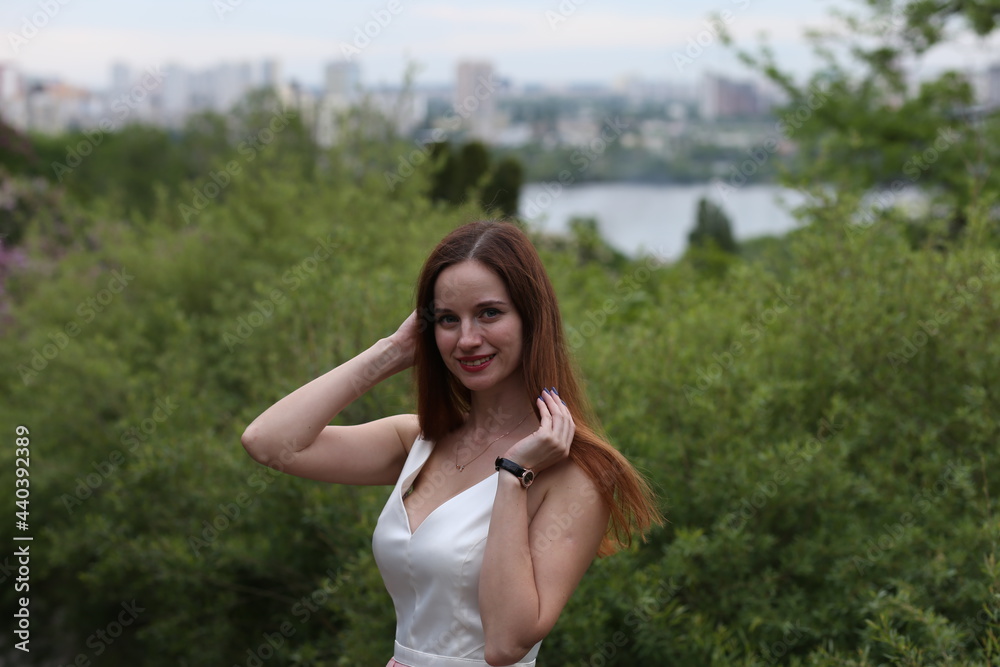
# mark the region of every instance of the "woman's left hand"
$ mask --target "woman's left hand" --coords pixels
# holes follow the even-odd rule
[[[553,389],[545,389],[537,400],[540,417],[540,426],[536,431],[511,446],[503,456],[536,473],[567,458],[572,444],[575,431],[575,423],[567,406]]]

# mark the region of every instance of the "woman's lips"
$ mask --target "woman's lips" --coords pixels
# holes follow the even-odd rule
[[[485,355],[477,357],[472,357],[463,359],[459,359],[460,366],[467,372],[480,372],[486,369],[491,363],[496,354],[495,353],[490,355]]]

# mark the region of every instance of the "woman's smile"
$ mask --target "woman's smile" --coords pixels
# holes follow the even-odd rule
[[[467,260],[444,269],[439,276],[434,289],[435,337],[440,355],[451,372],[470,390],[477,391],[496,388],[508,382],[523,382],[520,372],[522,360],[523,338],[522,320],[511,299],[503,280],[482,262]]]
[[[484,355],[473,357],[468,357],[460,358],[459,361],[463,369],[469,372],[480,372],[488,366],[496,355],[494,352],[494,354]]]

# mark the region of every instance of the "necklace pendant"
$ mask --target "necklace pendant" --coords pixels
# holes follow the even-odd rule
[[[459,472],[464,472],[465,466],[466,465],[460,465],[462,466],[456,465],[456,469],[457,468]]]

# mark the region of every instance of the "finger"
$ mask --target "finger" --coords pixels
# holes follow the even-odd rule
[[[551,388],[547,393],[550,411],[555,416],[566,419],[573,419],[567,405],[558,395],[557,390]]]
[[[543,395],[552,412],[558,412],[560,407],[564,404],[555,392],[554,388],[545,388],[543,391]]]
[[[561,429],[561,425],[571,418],[567,408],[554,392],[551,389],[543,393],[546,401],[546,406],[551,414],[554,430]]]
[[[561,406],[568,409],[566,402],[559,396],[558,391],[555,387],[551,387],[553,388],[549,388],[549,393],[554,405],[558,408]]]
[[[546,429],[550,427],[552,422],[551,412],[544,397],[545,393],[544,391],[536,400],[539,407],[540,427]]]

